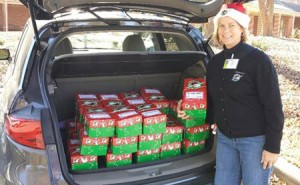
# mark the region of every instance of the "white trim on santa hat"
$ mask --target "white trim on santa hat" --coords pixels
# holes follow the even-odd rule
[[[218,26],[218,22],[221,17],[225,17],[227,16],[233,19],[237,22],[243,27],[247,30],[250,22],[250,17],[246,14],[232,8],[226,8],[225,6],[223,10],[222,8],[216,16],[215,16],[213,20],[215,28]]]

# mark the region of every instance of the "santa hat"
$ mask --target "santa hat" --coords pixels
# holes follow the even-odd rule
[[[242,4],[243,3],[238,2],[236,3],[224,4],[218,14],[213,18],[215,28],[217,28],[218,24],[220,18],[223,17],[227,16],[233,19],[246,29],[248,29],[250,18],[246,13],[245,15],[245,9]]]

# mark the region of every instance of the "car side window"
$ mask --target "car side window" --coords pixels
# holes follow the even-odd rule
[[[127,31],[123,32],[113,31],[107,31],[105,32],[101,31],[96,32],[78,32],[68,36],[68,40],[70,40],[72,47],[74,53],[83,53],[120,52],[134,51],[145,52],[168,51],[195,51],[196,49],[191,40],[190,40],[184,35],[172,33],[143,32],[135,32]]]
[[[177,34],[163,33],[162,36],[164,40],[165,46],[167,51],[196,51],[196,49],[192,42],[186,37],[182,35]]]

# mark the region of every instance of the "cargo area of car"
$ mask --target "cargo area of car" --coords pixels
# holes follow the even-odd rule
[[[130,92],[139,92],[143,87],[159,89],[168,100],[180,100],[182,95],[183,81],[186,78],[205,78],[205,65],[203,62],[204,57],[206,57],[205,53],[198,51],[188,52],[158,52],[152,53],[138,52],[94,54],[68,54],[57,57],[51,64],[50,77],[51,75],[51,82],[49,86],[52,89],[51,98],[55,106],[62,138],[68,163],[70,165],[70,161],[67,149],[68,129],[65,123],[69,120],[75,120],[76,115],[75,106],[75,98],[76,94],[90,94]],[[189,154],[182,154],[179,156],[137,164],[134,159],[131,165],[116,167],[123,169],[131,169],[137,167],[161,164],[172,161],[187,160],[187,156],[201,156],[211,149],[213,142],[213,138],[209,137],[205,145],[205,149],[200,152]],[[105,156],[99,156],[98,161],[98,169],[105,170],[109,170],[105,164]],[[80,170],[79,173],[84,172],[86,170]],[[191,159],[190,163],[193,163]]]
[[[175,53],[169,52],[152,54],[138,53],[132,53],[123,54],[97,54],[63,55],[54,60],[52,64],[52,70],[51,75],[55,87],[55,91],[52,97],[60,121],[69,119],[75,116],[74,101],[75,94],[82,93],[109,93],[130,92],[132,91],[139,92],[142,87],[155,88],[159,88],[169,100],[176,99],[180,99],[181,95],[183,79],[189,77],[204,77],[205,73],[204,65],[202,60],[206,55],[202,52],[197,52]]]

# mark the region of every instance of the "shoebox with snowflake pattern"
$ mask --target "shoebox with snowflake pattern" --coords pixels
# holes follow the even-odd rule
[[[177,156],[181,155],[181,142],[174,142],[176,143],[171,143],[163,144],[161,145],[161,149],[160,158],[163,159]]]
[[[195,152],[199,152],[205,148],[205,140],[193,142],[186,139],[183,139],[183,143],[182,143],[183,145],[182,146],[184,154],[195,153]]]
[[[106,155],[106,166],[109,167],[113,167],[124,166],[132,164],[132,154],[121,154],[115,155],[110,152]]]
[[[166,125],[167,119],[166,114],[163,114],[161,111],[157,110],[148,110],[150,111],[146,111],[139,113],[142,115],[143,119],[143,134],[152,134],[161,133],[165,133],[166,129]]]
[[[198,126],[187,128],[184,129],[184,138],[192,142],[194,142],[204,140],[208,138],[209,136],[210,130],[210,126],[209,124],[205,124],[201,126]]]
[[[97,169],[98,167],[98,157],[94,155],[81,155],[80,152],[80,148],[78,147],[74,148],[69,149],[69,154],[70,158],[71,168],[73,170],[84,170]]]
[[[139,135],[138,138],[139,139],[138,146],[138,150],[146,150],[159,149],[161,145],[162,134],[161,133],[159,134],[153,134]]]
[[[116,120],[116,136],[119,138],[129,137],[136,136],[142,134],[142,117],[140,114],[133,110],[131,110],[127,111],[119,112],[112,114],[113,116]]]
[[[136,162],[139,163],[147,162],[157,160],[160,158],[160,149],[154,149],[150,150],[141,150],[137,151],[136,156],[135,154],[136,160]]]
[[[133,153],[137,151],[138,147],[138,137],[136,136],[132,136],[134,137],[125,137],[123,138],[113,137],[110,139],[111,145],[110,143],[111,149],[112,154],[116,155],[120,154],[124,154]]]
[[[101,103],[98,99],[96,95],[94,94],[77,94],[76,99],[76,113],[78,118],[81,123],[84,123],[84,113],[86,112],[87,108],[101,108],[103,107]]]
[[[80,132],[80,154],[83,155],[91,155],[102,156],[107,154],[108,145],[109,141],[109,137],[99,138],[92,138],[88,137],[87,133],[83,128]]]
[[[206,110],[207,106],[207,94],[206,83],[204,78],[188,78],[184,80],[184,85],[182,103],[182,108],[186,113],[188,115],[192,118],[201,118],[205,119],[206,113],[207,112],[202,110]]]
[[[182,141],[183,131],[184,128],[182,124],[177,120],[171,116],[167,116],[167,120],[166,129],[165,133],[163,133],[162,138],[162,144],[172,143],[176,142],[180,142]]]
[[[90,113],[86,114],[85,119],[85,127],[87,131],[88,136],[94,138],[111,137],[115,135],[115,124],[116,120],[108,113],[104,112],[99,112],[101,113]]]

